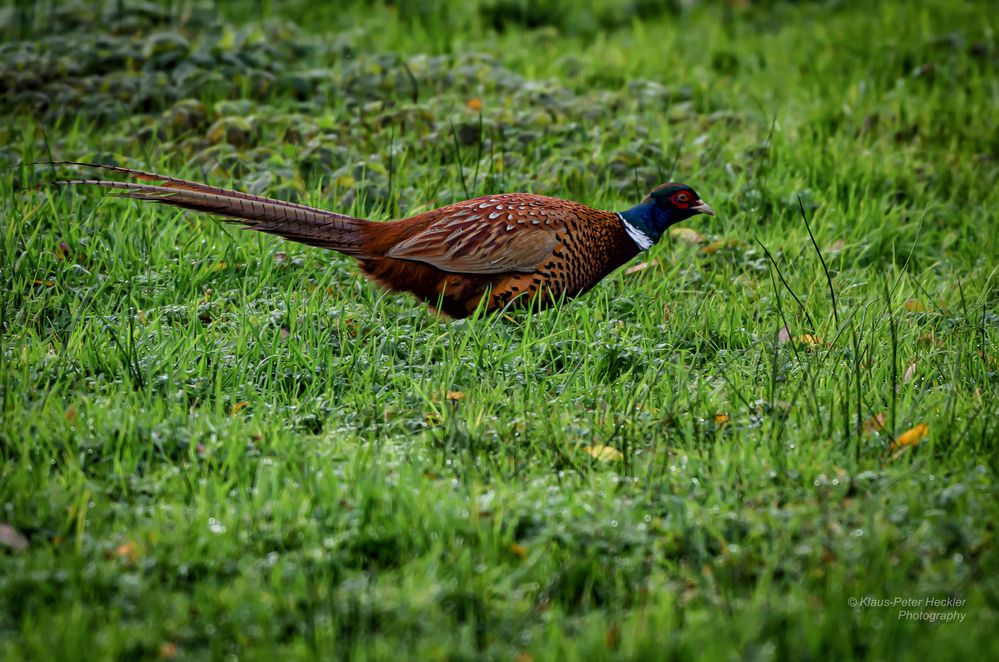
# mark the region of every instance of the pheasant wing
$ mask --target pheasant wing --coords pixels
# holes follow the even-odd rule
[[[519,272],[532,272],[546,260],[561,243],[558,232],[563,226],[563,216],[546,204],[535,202],[541,197],[524,194],[508,194],[482,202],[475,200],[438,211],[439,218],[417,233],[396,245],[386,253],[388,257],[426,262],[442,270],[455,273],[488,274]]]

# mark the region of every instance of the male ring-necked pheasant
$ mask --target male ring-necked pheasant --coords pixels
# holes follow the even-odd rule
[[[365,274],[392,291],[408,291],[432,307],[458,319],[470,315],[483,301],[488,311],[532,302],[544,309],[562,297],[569,299],[588,291],[605,276],[657,242],[670,226],[698,214],[715,215],[711,208],[687,185],[671,182],[656,187],[639,204],[621,212],[601,211],[572,201],[526,193],[509,193],[478,197],[391,222],[375,222],[309,207],[157,174],[113,166],[78,163],[124,174],[137,182],[95,179],[59,180],[58,184],[86,184],[121,190],[125,196],[218,215],[251,229],[354,256]]]

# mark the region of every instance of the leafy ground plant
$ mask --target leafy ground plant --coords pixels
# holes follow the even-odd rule
[[[598,2],[577,10],[555,3],[429,1],[421,3],[172,3],[22,3],[0,9],[0,329],[0,656],[5,659],[342,657],[364,659],[970,658],[997,658],[997,488],[999,114],[995,13],[988,2]],[[719,212],[716,219],[698,218],[578,301],[554,310],[449,322],[366,284],[346,257],[231,229],[206,217],[43,185],[66,172],[26,164],[67,158],[123,163],[385,220],[487,192],[526,190],[622,209],[675,170]]]

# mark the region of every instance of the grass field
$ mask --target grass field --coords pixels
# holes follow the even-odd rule
[[[26,3],[0,8],[0,329],[0,581],[0,658],[7,660],[331,657],[358,659],[999,659],[997,540],[999,449],[999,49],[990,2],[599,2],[584,8],[510,0],[324,5],[300,2],[166,5]],[[73,190],[35,187],[72,171],[17,164],[57,159],[101,160],[193,178],[385,220],[484,193],[526,190],[623,210],[674,172],[713,205],[718,218],[697,217],[583,298],[546,313],[447,321],[365,282],[348,257],[237,230],[204,216]]]

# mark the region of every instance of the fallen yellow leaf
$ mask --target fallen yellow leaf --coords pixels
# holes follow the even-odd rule
[[[713,418],[715,425],[719,427],[724,427],[730,422],[731,418],[727,414],[723,413],[717,413]]]
[[[928,436],[928,424],[919,424],[907,430],[898,436],[892,446],[892,450],[908,446],[916,446]]]
[[[699,250],[701,253],[710,255],[715,253],[723,247],[724,247],[725,243],[724,241],[715,241]]]
[[[453,401],[459,401],[465,398],[465,393],[462,391],[448,391],[446,394],[446,399]]]
[[[516,556],[520,558],[525,558],[527,555],[527,550],[525,546],[516,543],[512,543],[509,547],[510,552]]]
[[[467,103],[468,107],[472,110],[477,112],[481,110],[482,104],[480,98],[471,98]]]
[[[612,461],[618,461],[623,460],[624,456],[620,451],[612,447],[599,444],[585,447],[582,450],[598,460],[607,462]]]
[[[819,336],[811,334],[802,334],[795,338],[796,343],[810,349],[819,347],[828,346],[828,344],[824,339]]]
[[[242,410],[248,406],[248,402],[244,401],[239,401],[232,406],[230,413],[231,416],[235,416]]]

